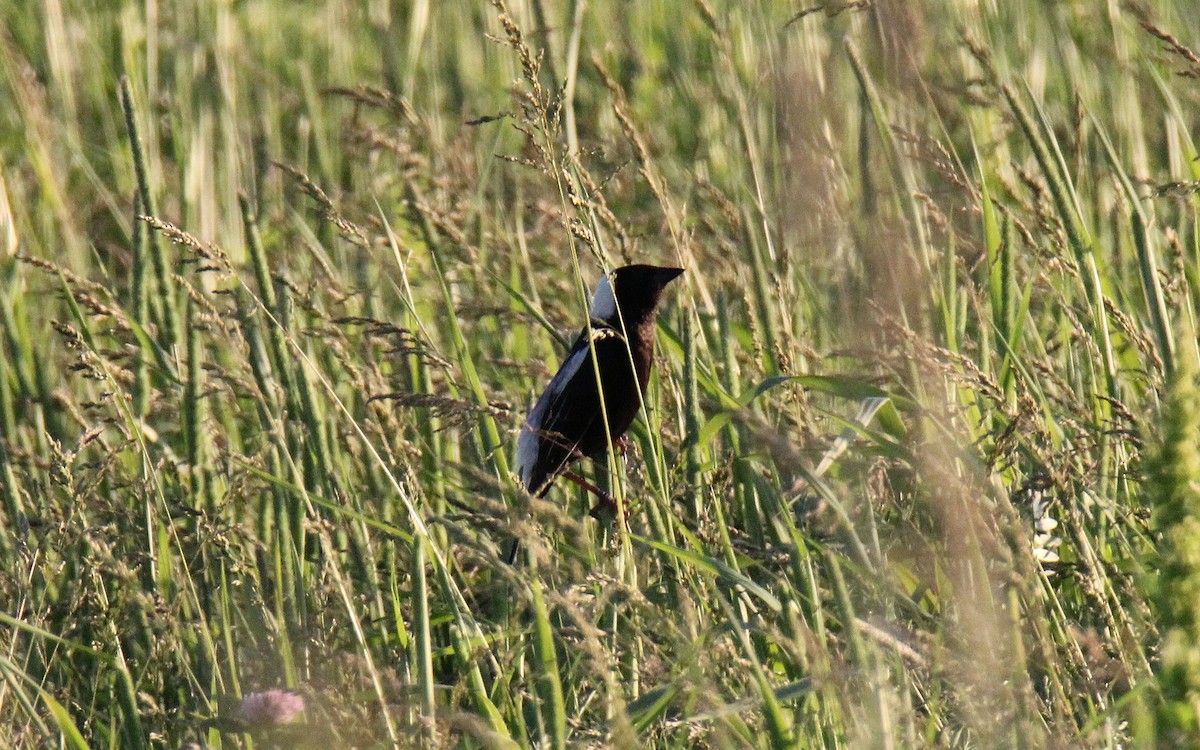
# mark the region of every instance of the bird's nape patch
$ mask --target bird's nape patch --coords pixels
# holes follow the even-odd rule
[[[589,313],[592,318],[607,321],[611,320],[617,312],[617,303],[612,284],[607,275],[602,275],[598,281],[593,293]]]

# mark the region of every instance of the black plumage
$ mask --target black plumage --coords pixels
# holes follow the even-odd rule
[[[524,488],[534,495],[544,495],[555,478],[562,474],[573,461],[583,457],[602,458],[607,451],[609,439],[615,441],[627,431],[641,407],[652,367],[656,313],[664,287],[683,272],[680,268],[632,265],[616,269],[598,282],[590,309],[591,324],[582,330],[560,368],[530,412],[518,437],[517,471]]]

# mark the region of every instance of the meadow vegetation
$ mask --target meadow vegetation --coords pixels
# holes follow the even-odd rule
[[[1144,748],[1200,744],[1200,469],[1199,232],[1200,6],[1191,0],[864,2],[377,0],[372,2],[0,0],[0,736],[3,748],[459,747],[774,748]],[[586,290],[603,270],[632,261],[685,266],[660,315],[658,368],[627,456],[585,470],[622,501],[624,525],[588,519],[591,498],[564,481],[541,500],[522,494],[511,472],[517,429],[586,314]],[[276,688],[303,698],[303,715],[283,724],[260,719]],[[501,560],[514,535],[527,552],[515,567]],[[255,717],[237,702],[258,692]]]

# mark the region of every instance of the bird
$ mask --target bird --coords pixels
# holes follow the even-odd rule
[[[589,322],[580,332],[558,370],[525,418],[517,440],[516,473],[524,489],[536,498],[545,495],[556,478],[563,475],[601,497],[601,505],[612,505],[612,499],[585,481],[567,471],[571,464],[581,458],[599,459],[607,454],[610,439],[615,444],[631,426],[643,403],[652,367],[657,310],[665,287],[685,271],[680,268],[637,264],[620,267],[599,278],[590,301]],[[509,562],[514,562],[519,544],[514,541]]]

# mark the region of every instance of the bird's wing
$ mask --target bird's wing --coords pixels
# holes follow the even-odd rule
[[[574,459],[592,450],[602,413],[600,391],[590,353],[595,349],[601,380],[609,391],[614,382],[627,378],[636,384],[630,363],[628,346],[623,335],[613,328],[596,326],[582,332],[561,366],[527,417],[518,439],[517,472],[526,488],[535,494],[541,491]],[[612,423],[612,412],[618,405],[605,402]]]

